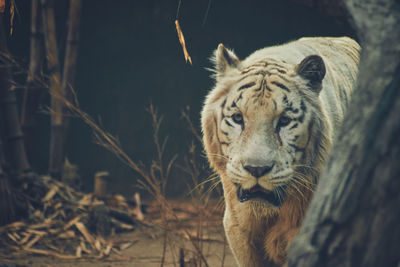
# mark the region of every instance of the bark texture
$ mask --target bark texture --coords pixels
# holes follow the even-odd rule
[[[337,135],[335,144],[299,234],[294,241],[289,251],[287,266],[398,266],[400,262],[400,214],[399,210],[400,202],[400,73],[400,2],[395,0],[345,0],[345,4],[361,42],[362,49],[357,87],[341,129]]]

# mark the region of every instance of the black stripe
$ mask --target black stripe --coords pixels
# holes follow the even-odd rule
[[[273,99],[272,99],[274,106],[274,111],[278,110],[277,109],[277,104],[275,100]]]
[[[285,68],[276,61],[273,61],[269,60],[268,65],[269,66],[273,66],[281,68]]]
[[[293,149],[294,147],[296,151],[300,149],[299,147],[294,144],[289,143],[289,146],[293,147]]]
[[[225,119],[226,124],[231,127],[233,127],[233,125],[229,123],[229,121]]]
[[[227,98],[225,98],[225,99],[221,105],[221,107],[223,110],[225,106],[227,101]]]
[[[230,135],[228,133],[221,130],[221,133],[227,136]]]
[[[287,73],[286,70],[281,69],[277,69],[277,71],[283,74],[286,74]]]
[[[288,103],[288,99],[286,95],[284,95],[282,100],[286,105]]]
[[[243,92],[242,91],[236,101],[236,102],[240,101],[243,97],[242,96]]]
[[[294,148],[296,152],[304,152],[305,150],[305,148],[300,148],[297,146],[293,144],[288,143],[290,144],[288,145]]]
[[[232,108],[237,107],[236,102],[232,102],[231,107]]]
[[[300,107],[300,109],[304,111],[305,113],[307,109],[305,104],[303,100],[301,100]]]
[[[255,85],[255,82],[251,82],[249,83],[244,85],[239,88],[238,91],[240,91],[246,89]]]
[[[276,77],[277,76],[286,82],[290,82],[288,78],[285,76],[280,75],[282,74],[275,73]]]
[[[219,144],[223,145],[227,145],[228,147],[229,143],[225,142],[222,142]]]
[[[299,117],[296,119],[301,123],[304,121],[305,113],[304,113]]]
[[[252,70],[257,69],[254,67],[250,67],[246,69],[241,72],[243,74],[245,74],[251,71]]]
[[[273,84],[288,92],[290,92],[290,90],[284,85],[278,82],[272,81],[271,84]]]
[[[298,127],[298,123],[296,123],[290,128],[288,129],[290,130],[294,129]]]
[[[258,92],[262,90],[264,86],[265,82],[264,78],[261,82],[260,87],[254,90],[256,92]]]
[[[265,75],[270,73],[265,70],[261,70],[253,74],[258,75],[260,75],[265,76],[267,76]]]

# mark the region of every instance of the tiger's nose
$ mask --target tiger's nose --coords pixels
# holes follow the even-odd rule
[[[250,166],[248,165],[244,166],[244,169],[250,173],[250,174],[256,178],[258,178],[270,172],[272,169],[274,165],[274,163],[271,164],[267,166]]]

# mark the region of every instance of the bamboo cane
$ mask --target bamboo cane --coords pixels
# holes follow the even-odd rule
[[[51,79],[50,92],[52,96],[52,105],[51,134],[49,160],[49,173],[53,178],[60,179],[61,177],[64,159],[64,148],[66,137],[66,133],[68,125],[68,120],[64,115],[65,109],[61,98],[72,99],[72,92],[71,88],[75,77],[76,62],[78,50],[80,16],[81,4],[81,0],[71,0],[70,3],[68,23],[69,23],[63,73],[63,78],[61,83],[59,67],[57,46],[55,38],[56,35],[54,17],[54,2],[51,0],[41,0],[43,11],[43,18],[45,42],[49,70]]]
[[[60,74],[58,55],[58,51],[56,39],[55,19],[54,12],[54,2],[51,0],[41,0],[41,6],[43,23],[45,47],[46,50],[47,64],[50,80],[51,107],[52,111],[51,116],[51,131],[49,157],[49,173],[53,178],[57,179],[61,178],[63,159],[63,136],[64,132],[63,121],[63,105],[60,96],[64,96],[66,94],[61,91]]]
[[[26,154],[23,138],[23,134],[21,130],[15,92],[11,87],[11,83],[12,77],[11,70],[6,59],[8,52],[6,40],[4,20],[4,13],[0,13],[0,51],[1,55],[0,64],[0,109],[3,123],[5,154],[5,159],[11,170],[12,171],[18,174],[29,171],[30,167]]]
[[[30,58],[29,69],[26,86],[24,93],[21,115],[21,124],[24,135],[24,141],[28,156],[31,160],[32,156],[32,148],[35,123],[35,117],[40,101],[43,89],[37,80],[41,77],[41,75],[44,57],[44,46],[41,11],[40,10],[39,0],[32,0],[31,5],[31,19]]]

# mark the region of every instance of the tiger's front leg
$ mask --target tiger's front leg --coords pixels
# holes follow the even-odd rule
[[[248,230],[248,227],[242,227],[236,223],[235,223],[228,210],[226,209],[223,222],[226,235],[229,245],[237,262],[239,267],[270,267],[279,266],[268,260],[263,252],[264,251],[263,246],[257,247],[253,239],[251,241],[251,234]]]

